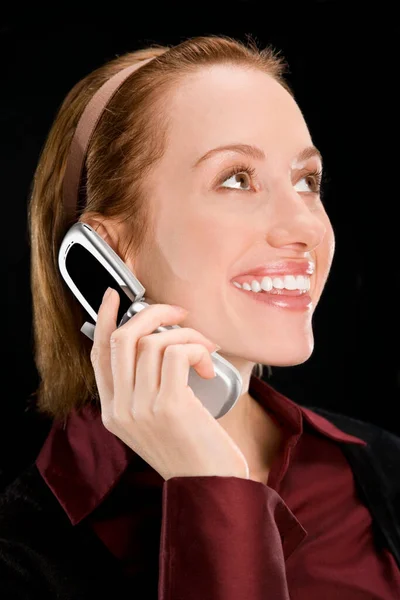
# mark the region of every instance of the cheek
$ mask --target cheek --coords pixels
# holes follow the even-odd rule
[[[218,225],[215,221],[197,214],[191,218],[187,215],[182,214],[176,217],[172,215],[160,220],[155,231],[154,243],[162,265],[162,271],[175,279],[177,284],[189,284],[197,288],[201,286],[205,288],[215,284],[215,279],[219,280],[227,268],[229,258],[226,246],[231,237],[228,230],[219,220]]]

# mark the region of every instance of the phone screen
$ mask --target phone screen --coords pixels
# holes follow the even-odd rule
[[[74,283],[91,307],[97,314],[105,292],[107,287],[111,287],[119,293],[120,299],[120,303],[118,311],[117,326],[133,302],[120,287],[116,281],[106,269],[102,265],[85,247],[78,243],[74,243],[69,250],[66,257],[65,266],[69,275]],[[92,323],[92,318],[84,308],[85,313]]]

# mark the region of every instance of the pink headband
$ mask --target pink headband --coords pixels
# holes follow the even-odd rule
[[[63,196],[65,209],[68,222],[74,221],[76,217],[76,211],[78,203],[78,193],[85,162],[88,147],[97,124],[106,106],[119,88],[129,76],[129,75],[154,58],[152,57],[129,66],[121,70],[104,83],[96,92],[88,103],[83,112],[77,126],[70,146],[64,178],[63,185]]]

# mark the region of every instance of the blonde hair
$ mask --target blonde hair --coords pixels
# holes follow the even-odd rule
[[[287,64],[271,46],[260,50],[250,38],[246,44],[226,36],[203,36],[189,39],[173,47],[153,46],[119,56],[92,72],[74,86],[63,102],[47,137],[34,177],[32,192],[28,207],[28,224],[31,252],[31,281],[34,346],[34,361],[40,377],[39,387],[31,396],[36,396],[36,410],[54,418],[65,418],[73,408],[78,409],[89,402],[100,403],[90,355],[92,342],[79,331],[86,317],[83,309],[61,277],[58,266],[58,253],[61,242],[68,229],[62,195],[63,180],[70,143],[80,117],[89,100],[100,86],[121,69],[144,59],[154,58],[129,77],[109,103],[97,126],[89,146],[86,163],[86,204],[77,210],[76,220],[89,213],[110,217],[125,223],[130,235],[126,237],[127,244],[119,253],[137,252],[151,231],[150,201],[144,187],[145,178],[163,155],[167,143],[168,123],[166,100],[181,79],[205,65],[230,64],[261,70],[274,78],[293,96],[283,77]],[[263,375],[263,365],[257,363],[252,371],[259,377]]]

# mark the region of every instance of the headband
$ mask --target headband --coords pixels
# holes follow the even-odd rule
[[[69,150],[63,184],[63,198],[66,215],[69,223],[74,221],[78,204],[79,189],[89,144],[96,127],[108,103],[129,75],[148,62],[154,57],[151,57],[122,69],[105,82],[96,92],[90,100],[84,110],[77,125]]]

